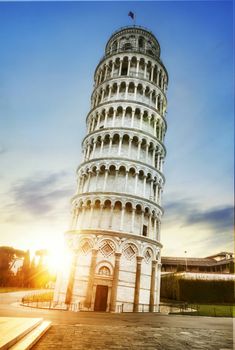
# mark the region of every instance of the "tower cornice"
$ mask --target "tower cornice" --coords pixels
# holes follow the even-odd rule
[[[165,116],[159,113],[159,112],[155,107],[151,106],[146,103],[141,102],[137,100],[119,99],[114,99],[116,100],[111,100],[103,102],[91,109],[87,115],[86,120],[86,122],[90,114],[92,114],[95,110],[105,106],[111,105],[109,106],[112,107],[117,103],[121,104],[123,103],[132,105],[137,106],[142,106],[149,109],[158,115],[164,122],[166,127],[167,127],[167,122]]]
[[[99,68],[106,60],[110,60],[111,58],[115,58],[115,59],[119,57],[123,54],[126,56],[133,54],[136,54],[142,56],[139,58],[141,58],[145,59],[146,57],[154,62],[154,61],[158,63],[164,70],[166,74],[167,78],[167,82],[169,82],[169,77],[168,72],[164,64],[161,59],[157,57],[153,57],[152,55],[136,50],[137,51],[133,50],[130,52],[125,51],[121,49],[120,49],[115,52],[103,56],[96,67],[94,74],[94,78]]]
[[[151,244],[157,247],[158,247],[162,248],[163,246],[159,241],[151,239],[147,237],[139,236],[134,235],[128,232],[123,232],[110,230],[94,229],[89,229],[69,230],[64,234],[73,235],[79,234],[82,235],[89,235],[91,234],[97,236],[110,236],[117,237],[117,236],[121,239],[123,238],[139,240],[142,242]]]
[[[163,90],[163,89],[158,86],[155,83],[151,82],[147,79],[141,77],[141,78],[130,76],[122,76],[120,77],[115,77],[108,79],[104,81],[99,85],[94,88],[92,93],[91,98],[92,98],[96,91],[102,87],[103,86],[111,82],[124,82],[128,81],[132,82],[136,82],[136,84],[146,83],[147,86],[152,86],[153,88],[157,88],[159,91],[164,97],[167,104],[167,98],[166,94]],[[134,101],[135,103],[135,100],[129,99],[129,101]],[[128,102],[128,99],[127,100]]]
[[[76,199],[81,199],[89,197],[93,197],[102,198],[100,197],[114,198],[121,201],[125,201],[128,202],[128,200],[133,200],[140,203],[145,203],[157,209],[161,214],[162,215],[164,214],[164,210],[160,205],[155,202],[139,196],[126,193],[122,192],[109,192],[98,191],[94,192],[82,192],[84,193],[74,195],[71,199],[71,203],[75,203]]]
[[[96,162],[100,162],[101,163],[107,161],[116,161],[121,163],[124,162],[131,164],[132,166],[139,165],[150,169],[160,176],[163,180],[163,185],[165,182],[165,178],[164,174],[153,166],[140,161],[131,159],[132,158],[116,157],[102,157],[98,158],[95,158],[81,163],[78,167],[76,171],[77,175],[81,168],[85,166]]]
[[[166,156],[166,148],[165,146],[158,138],[151,134],[147,132],[136,128],[118,127],[108,127],[110,128],[105,128],[96,130],[90,133],[85,136],[82,142],[82,146],[86,140],[90,138],[89,137],[93,136],[97,134],[101,134],[101,135],[106,133],[110,130],[111,132],[115,132],[115,130],[118,134],[119,130],[121,133],[122,131],[125,132],[142,134],[147,137],[151,139],[152,139],[152,141],[156,142],[161,146],[164,151],[164,156]],[[133,135],[136,136],[138,135]]]

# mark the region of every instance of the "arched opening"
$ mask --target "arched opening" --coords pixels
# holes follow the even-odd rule
[[[139,37],[138,44],[139,48],[142,49],[144,48],[144,44],[145,40],[143,37]]]
[[[122,82],[120,86],[119,91],[120,97],[124,97],[126,89],[126,83],[124,82]]]
[[[126,57],[124,57],[122,64],[121,74],[122,76],[126,76],[127,75],[128,67],[128,58]]]
[[[132,57],[131,60],[130,66],[130,70],[129,75],[132,76],[136,76],[137,59],[136,57]]]
[[[132,46],[130,42],[126,42],[123,46],[123,50],[126,51],[128,51],[132,49]]]
[[[117,50],[117,41],[115,40],[112,45],[112,52],[116,52]]]
[[[133,82],[130,82],[129,86],[128,87],[128,93],[131,94],[129,93],[133,94],[134,92],[135,86]]]
[[[149,49],[147,50],[147,54],[148,54],[152,56],[154,56],[154,54],[152,50],[153,49]]]

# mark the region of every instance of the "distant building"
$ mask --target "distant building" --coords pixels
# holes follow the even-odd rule
[[[225,274],[234,273],[234,254],[230,252],[220,252],[220,253],[210,256],[203,258],[174,257],[161,257],[162,266],[161,270],[162,274],[175,272],[188,271],[186,272],[202,273]]]

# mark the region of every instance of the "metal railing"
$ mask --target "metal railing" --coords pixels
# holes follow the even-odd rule
[[[144,74],[145,73],[139,72],[130,71],[128,75],[119,75],[119,73],[117,72],[113,72],[112,76],[111,73],[107,73],[107,77],[106,77],[107,79],[111,78],[115,78],[117,77],[122,78],[133,77],[145,79]],[[155,82],[154,82],[155,84],[157,83]]]
[[[82,309],[79,302],[78,303],[74,303],[66,304],[63,302],[59,302],[51,300],[49,301],[36,300],[32,301],[28,300],[24,300],[24,298],[22,298],[21,306],[22,305],[27,307],[43,309],[56,310],[61,310],[77,312],[82,310]]]
[[[32,301],[22,298],[22,302],[21,305],[32,308],[36,308],[52,310],[60,310],[76,312],[83,311],[94,311],[95,307],[94,302],[88,307],[84,306],[84,304],[80,302],[67,304],[63,302],[53,301],[54,300],[47,301],[43,301],[39,299]],[[160,305],[157,304],[153,305],[151,312],[156,312],[169,314],[170,313],[181,313],[196,312],[197,310],[190,308],[187,303],[160,303]],[[124,313],[133,312],[133,303],[124,302],[122,303],[118,302],[116,308],[116,312],[120,313]],[[144,313],[150,312],[150,308],[149,304],[142,303],[138,305],[136,312]],[[110,304],[107,304],[106,309],[102,311],[110,312]]]
[[[104,56],[100,59],[99,63],[103,61],[105,59],[113,55],[121,53],[127,53],[127,54],[131,52],[132,53],[143,54],[147,56],[155,59],[164,66],[159,56],[159,53],[155,51],[153,51],[147,48],[142,48],[138,46],[129,46],[131,47],[126,47],[118,48],[106,51]]]

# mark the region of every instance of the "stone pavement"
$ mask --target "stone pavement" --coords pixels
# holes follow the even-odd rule
[[[33,348],[35,350],[67,350],[71,349],[82,350],[110,350],[114,349],[125,350],[180,350],[233,350],[232,339],[232,331],[216,329],[216,330],[170,327],[161,327],[152,325],[136,326],[127,323],[126,325],[117,326],[109,325],[89,325],[85,324],[67,325],[53,325],[49,331],[44,336]]]

